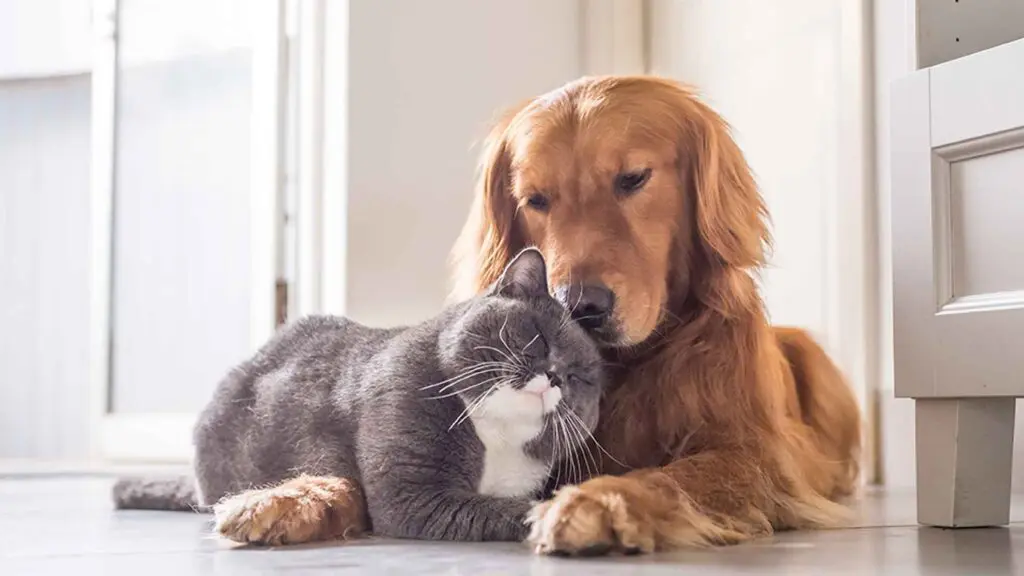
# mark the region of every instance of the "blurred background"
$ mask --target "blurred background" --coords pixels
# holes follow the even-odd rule
[[[191,422],[223,372],[266,339],[280,320],[314,312],[343,314],[381,326],[419,321],[440,309],[448,291],[447,255],[466,215],[472,193],[477,147],[492,118],[504,108],[585,74],[655,73],[694,84],[728,121],[755,171],[773,216],[776,250],[761,279],[773,321],[812,329],[848,374],[869,421],[868,480],[913,483],[911,401],[892,399],[888,195],[888,84],[914,68],[912,2],[894,0],[139,0],[0,0],[0,435],[0,461],[27,463],[179,462],[188,459]]]

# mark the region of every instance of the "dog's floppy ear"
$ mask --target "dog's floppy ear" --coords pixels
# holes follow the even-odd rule
[[[453,256],[455,267],[455,288],[453,296],[457,299],[466,299],[484,290],[499,278],[513,255],[523,248],[522,235],[516,224],[516,207],[513,201],[511,187],[511,158],[508,148],[508,133],[510,124],[518,112],[529,103],[525,102],[506,112],[495,125],[484,142],[480,160],[477,184],[470,213],[454,249]]]
[[[767,251],[771,244],[767,210],[752,173],[742,153],[730,133],[729,127],[720,116],[688,93],[691,114],[690,138],[682,137],[683,154],[692,158],[692,180],[695,196],[694,201],[695,217],[699,241],[709,264],[745,269],[764,265]]]

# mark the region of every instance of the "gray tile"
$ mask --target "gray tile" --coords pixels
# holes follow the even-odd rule
[[[110,510],[108,495],[110,479],[99,478],[36,478],[0,481],[0,575],[86,574],[159,576],[165,574],[433,574],[437,575],[500,574],[541,576],[574,575],[599,576],[630,572],[643,575],[673,574],[714,575],[718,574],[799,575],[847,574],[1024,574],[1024,524],[1008,528],[948,531],[915,527],[913,493],[868,491],[859,503],[862,528],[787,533],[735,547],[659,554],[646,557],[577,560],[535,557],[519,544],[460,544],[375,540],[270,549],[236,547],[208,537],[209,517],[197,514]]]

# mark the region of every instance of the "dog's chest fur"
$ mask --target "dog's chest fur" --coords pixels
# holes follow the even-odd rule
[[[484,447],[482,475],[477,489],[480,494],[504,497],[530,497],[543,487],[550,472],[550,465],[526,454],[525,445],[541,433],[543,425],[543,418],[538,400],[510,389],[503,389],[495,392],[476,410],[471,418],[477,434]]]

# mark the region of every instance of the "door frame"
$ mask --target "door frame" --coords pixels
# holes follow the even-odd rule
[[[345,315],[345,301],[347,236],[348,84],[348,4],[323,0],[295,0],[295,73],[292,77],[296,108],[294,176],[290,195],[294,200],[293,217],[289,221],[289,237],[293,240],[285,256],[292,274],[289,280],[289,318],[324,313]]]
[[[113,413],[111,407],[113,247],[117,150],[118,62],[118,0],[93,0],[93,22],[91,100],[91,161],[89,370],[90,406],[90,460],[102,461],[188,462],[192,455],[191,436],[197,413]],[[286,85],[285,0],[258,0],[251,7],[258,12],[253,54],[250,179],[251,183],[250,243],[252,252],[251,275],[250,343],[253,349],[263,344],[275,330],[276,283],[281,274],[279,256],[282,237],[282,198],[285,173],[283,139]]]
[[[838,137],[835,162],[838,180],[834,195],[826,199],[828,235],[826,307],[832,356],[854,389],[862,410],[863,440],[861,483],[874,484],[880,481],[881,468],[880,385],[882,378],[882,307],[878,290],[881,260],[879,250],[880,235],[875,157],[876,153],[874,86],[874,24],[872,0],[850,0],[839,3],[840,24],[838,85],[837,90]]]

